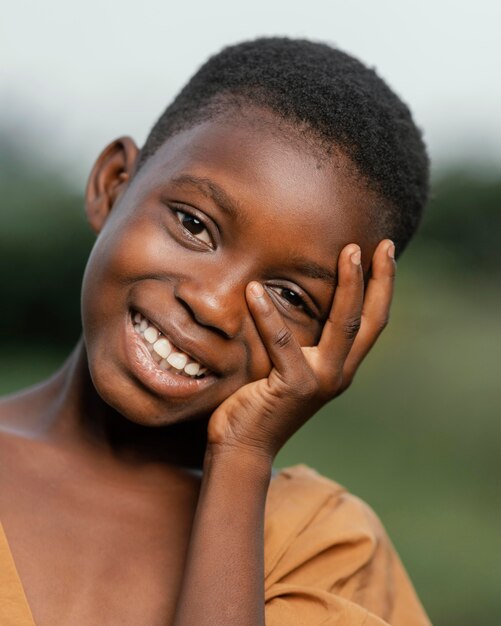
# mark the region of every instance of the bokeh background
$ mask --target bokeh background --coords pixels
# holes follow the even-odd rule
[[[60,0],[4,2],[0,27],[0,184],[0,393],[8,393],[40,380],[56,369],[79,335],[79,285],[93,237],[83,217],[82,196],[86,177],[96,156],[108,141],[125,132],[142,142],[155,118],[200,63],[223,45],[259,35],[304,36],[333,43],[375,66],[411,107],[425,135],[433,161],[433,195],[421,231],[399,263],[396,299],[390,324],[349,391],[316,416],[280,453],[277,466],[306,462],[367,500],[380,515],[406,566],[434,624],[498,626],[501,622],[501,364],[501,83],[499,79],[501,4],[495,1],[451,2],[436,0],[367,2],[259,0],[243,4],[226,1],[183,3],[88,0],[78,4]]]

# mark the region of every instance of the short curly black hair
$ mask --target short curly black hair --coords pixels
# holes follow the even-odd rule
[[[209,59],[191,79],[154,125],[139,155],[138,168],[171,136],[204,120],[223,114],[234,106],[237,101],[264,107],[293,124],[309,130],[317,138],[320,147],[335,146],[347,155],[376,197],[374,221],[383,237],[390,237],[395,243],[397,256],[402,252],[418,227],[429,193],[429,161],[421,133],[415,124],[408,108],[375,71],[348,54],[327,44],[307,40],[272,37],[256,39],[227,47]]]

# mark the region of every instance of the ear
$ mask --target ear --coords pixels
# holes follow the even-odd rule
[[[92,228],[96,233],[100,232],[114,204],[127,187],[130,179],[132,178],[139,150],[133,139],[129,137],[122,137],[115,140],[104,149],[96,161],[88,180],[85,199],[87,218]]]

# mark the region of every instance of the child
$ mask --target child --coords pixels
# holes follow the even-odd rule
[[[278,450],[321,406],[344,391],[388,320],[395,263],[417,227],[428,191],[428,160],[421,138],[407,108],[373,71],[339,50],[309,41],[269,38],[228,47],[204,65],[160,118],[141,150],[127,136],[113,142],[100,154],[87,183],[86,208],[89,221],[98,236],[84,275],[81,304],[83,336],[61,369],[47,381],[4,399],[0,405],[0,518],[3,524],[0,546],[0,623],[4,626],[96,626],[313,625],[415,626],[430,624],[378,519],[364,503],[303,465],[272,474],[272,463]]]

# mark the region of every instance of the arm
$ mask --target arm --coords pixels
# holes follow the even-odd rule
[[[208,449],[205,460],[204,475],[197,511],[193,527],[182,592],[178,605],[175,626],[211,625],[218,626],[264,626],[264,565],[263,534],[265,501],[271,473],[271,464],[268,460],[246,457],[237,451],[214,453]]]
[[[325,403],[348,387],[361,361],[370,349],[386,323],[393,288],[394,260],[388,253],[390,242],[382,241],[373,256],[373,273],[364,299],[362,267],[352,257],[355,247],[351,244],[342,251],[339,261],[339,280],[331,311],[318,346],[311,348],[300,348],[267,294],[254,283],[247,288],[248,305],[273,365],[268,378],[245,385],[220,405],[209,421],[208,444],[204,465],[204,474],[174,626],[264,626],[264,547],[263,534],[265,501],[274,457],[290,436]]]

